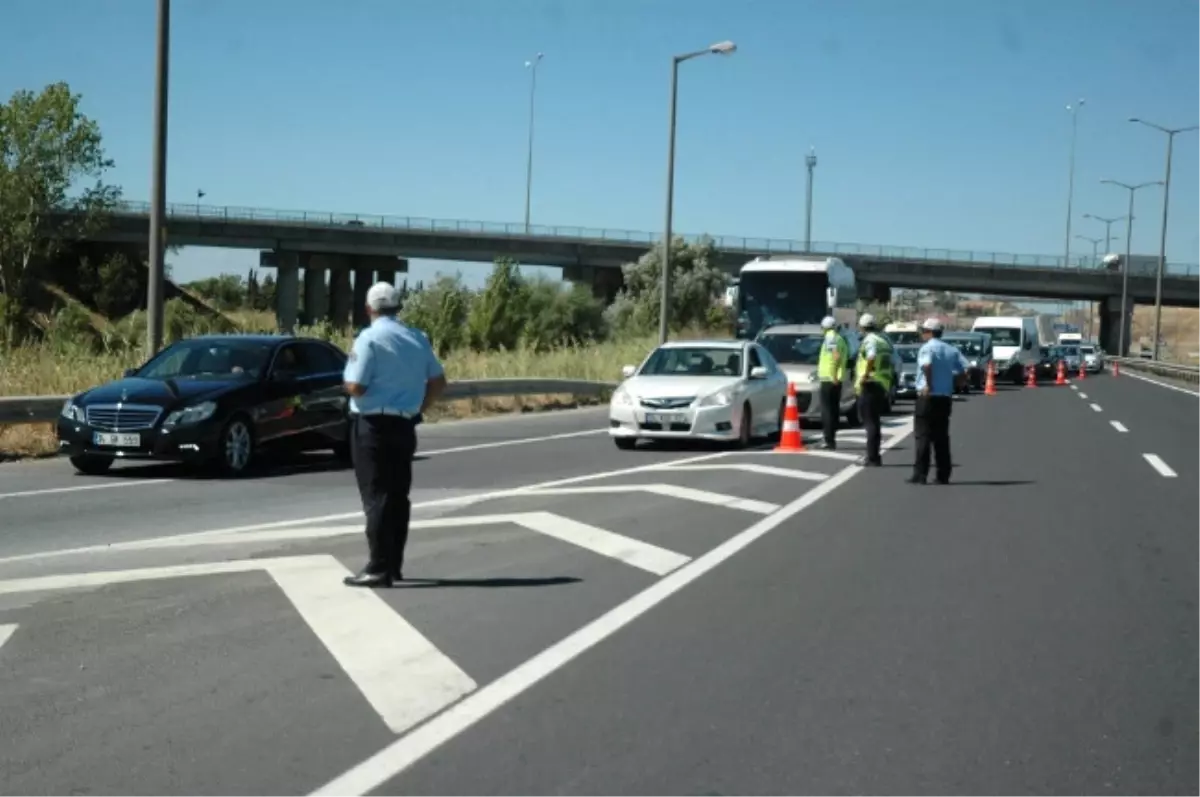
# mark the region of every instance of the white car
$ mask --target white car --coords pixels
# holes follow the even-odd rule
[[[774,435],[781,429],[787,389],[787,377],[769,352],[757,343],[743,340],[671,341],[655,349],[638,368],[627,364],[623,369],[624,380],[615,391],[610,402],[610,434],[619,449],[633,449],[639,440],[687,439],[735,442],[746,447],[754,438]]]
[[[823,414],[819,386],[818,367],[825,331],[818,325],[783,325],[770,327],[759,334],[758,342],[770,352],[795,387],[799,414],[802,421],[820,421]],[[857,400],[854,390],[854,361],[851,357],[845,371],[838,414],[845,416],[848,425],[855,426],[859,424]],[[858,337],[851,336],[848,341],[852,347],[858,346]]]
[[[1090,373],[1100,373],[1104,368],[1104,354],[1103,350],[1094,344],[1082,344],[1079,348],[1083,358],[1085,369]]]

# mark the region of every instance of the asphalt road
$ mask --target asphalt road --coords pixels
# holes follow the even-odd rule
[[[416,473],[416,512],[404,587],[381,592],[342,589],[337,576],[360,565],[363,545],[351,474],[320,466],[235,482],[199,481],[157,467],[101,480],[74,476],[59,463],[0,466],[0,791],[7,793],[637,793],[1197,793],[1197,397],[1106,374],[1066,388],[1007,389],[954,404],[955,483],[948,487],[903,485],[912,455],[908,418],[889,418],[887,468],[862,470],[844,458],[680,448],[619,453],[602,432],[603,414],[592,411],[425,428]],[[150,478],[174,481],[72,490]],[[842,454],[862,447],[848,434]]]

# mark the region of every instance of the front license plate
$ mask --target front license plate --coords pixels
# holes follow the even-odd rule
[[[646,422],[651,423],[664,425],[679,424],[686,423],[686,416],[678,413],[646,413]]]
[[[141,439],[139,434],[121,433],[102,433],[98,432],[93,434],[93,443],[98,446],[136,448],[141,446]]]

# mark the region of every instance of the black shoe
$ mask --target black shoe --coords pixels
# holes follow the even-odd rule
[[[390,576],[393,582],[399,582],[404,580],[402,572],[399,568],[395,568],[390,571]]]
[[[859,458],[856,462],[859,466],[866,467],[879,467],[883,465],[881,459],[869,459],[865,456]]]
[[[826,450],[833,451],[837,449],[836,443],[826,442],[822,442],[820,449]]]
[[[389,573],[372,573],[365,570],[355,575],[345,577],[343,583],[348,586],[375,588],[390,588],[393,584],[393,576]]]
[[[946,485],[950,484],[950,477],[939,477],[935,480],[938,485]]]
[[[913,475],[909,477],[906,481],[908,484],[919,485],[925,485],[927,482],[926,478]]]

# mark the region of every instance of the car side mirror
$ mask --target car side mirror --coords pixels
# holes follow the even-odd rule
[[[135,368],[126,368],[123,373],[124,378],[129,378],[135,376],[137,369]]]
[[[754,380],[767,379],[768,372],[766,368],[762,366],[756,366],[751,369],[749,375],[750,379]]]
[[[636,367],[632,365],[624,365],[621,370],[622,378],[627,379],[633,377],[636,371]]]

